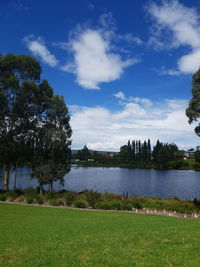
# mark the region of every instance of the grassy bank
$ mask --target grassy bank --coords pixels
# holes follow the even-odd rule
[[[200,224],[200,220],[167,217],[148,215],[141,215],[129,213],[105,212],[94,212],[74,210],[44,208],[38,207],[0,204],[0,266],[71,266],[159,266],[199,266]]]
[[[53,206],[64,206],[80,208],[89,208],[107,210],[126,210],[130,211],[137,210],[141,210],[146,212],[153,211],[166,212],[164,211],[175,212],[180,214],[186,214],[194,216],[199,215],[200,209],[200,200],[195,199],[194,201],[185,200],[181,200],[177,198],[170,199],[166,199],[141,197],[133,197],[126,194],[120,195],[109,193],[102,194],[97,192],[91,191],[84,191],[80,193],[76,193],[71,191],[63,191],[59,192],[51,191],[46,192],[42,195],[39,194],[36,189],[29,189],[22,191],[19,190],[15,192],[13,191],[4,192],[0,192],[0,201],[18,202],[23,203],[34,204],[43,204]]]

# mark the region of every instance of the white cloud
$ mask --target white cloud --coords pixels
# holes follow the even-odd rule
[[[109,40],[105,38],[103,31],[99,30],[91,30],[89,29],[82,32],[75,38],[70,41],[71,49],[73,53],[74,57],[74,61],[69,63],[61,68],[64,71],[73,72],[76,76],[78,84],[83,87],[87,89],[100,89],[99,84],[103,82],[110,82],[120,78],[125,68],[132,65],[137,63],[139,59],[133,58],[135,59],[122,60],[119,54],[115,54],[111,52],[111,46]]]
[[[139,45],[143,44],[143,42],[140,37],[136,36],[135,36],[131,33],[127,33],[123,35],[119,34],[117,36],[118,39],[121,40],[125,41],[132,45],[132,44],[136,43],[135,44]]]
[[[156,49],[176,48],[182,46],[186,46],[190,47],[191,51],[190,53],[182,57],[178,61],[178,70],[167,74],[173,75],[177,75],[178,71],[183,73],[192,73],[198,70],[200,63],[200,23],[199,16],[197,10],[193,8],[189,8],[185,6],[176,0],[169,0],[167,1],[163,1],[162,4],[151,3],[148,7],[148,11],[154,20],[155,21],[153,34],[149,41],[150,44],[155,46]],[[167,36],[164,41],[159,40]],[[169,31],[171,34],[171,38],[170,38]]]
[[[35,56],[39,56],[43,62],[47,64],[52,67],[55,67],[58,63],[58,61],[54,55],[49,51],[45,45],[45,44],[42,38],[41,37],[37,37],[37,38],[33,35],[29,35],[25,37],[24,36],[23,40],[25,43],[27,47]]]
[[[125,98],[125,94],[121,91],[117,92],[119,93],[113,94],[116,98],[123,100],[127,99]]]
[[[164,75],[177,76],[181,74],[181,71],[173,69],[167,69],[164,67],[160,68],[162,69],[155,69],[156,72],[160,75]]]
[[[112,111],[106,108],[100,106],[94,107],[87,107],[75,106],[71,107],[72,113],[71,120],[71,124],[73,131],[73,148],[81,148],[85,144],[87,144],[89,148],[97,150],[119,150],[120,146],[126,143],[130,139],[139,139],[144,140],[150,138],[155,145],[157,139],[166,142],[175,142],[181,147],[187,147],[196,146],[199,142],[199,138],[194,133],[194,126],[189,125],[187,118],[185,115],[185,109],[188,105],[188,101],[183,99],[166,99],[159,103],[151,101],[150,99],[135,97],[126,97],[123,92],[119,92],[114,96],[121,101],[121,97],[124,101],[119,111]],[[145,105],[144,101],[151,103],[151,105]]]
[[[179,59],[178,64],[179,69],[181,72],[188,73],[193,73],[199,69],[200,65],[200,48],[196,50],[195,50],[189,54],[184,56],[183,57]]]
[[[88,9],[92,11],[95,9],[95,5],[89,2],[87,4]]]

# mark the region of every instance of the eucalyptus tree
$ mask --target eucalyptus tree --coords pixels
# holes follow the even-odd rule
[[[197,135],[200,136],[200,123],[198,123],[198,121],[200,117],[200,69],[193,75],[192,80],[192,97],[190,101],[189,102],[188,108],[186,110],[186,115],[189,119],[189,123],[197,122],[198,124],[195,128],[194,130]]]
[[[53,90],[46,80],[40,81],[41,67],[35,58],[27,55],[22,55],[16,56],[11,53],[6,56],[0,56],[0,147],[0,163],[4,168],[5,172],[4,179],[4,190],[8,190],[9,186],[9,175],[11,167],[16,167],[18,161],[23,158],[24,162],[28,160],[32,162],[33,172],[38,175],[38,180],[41,186],[47,182],[40,177],[46,168],[47,164],[55,169],[48,181],[57,179],[61,179],[62,173],[64,173],[64,163],[68,160],[71,133],[71,129],[69,123],[68,111],[63,98],[53,94]]]
[[[71,142],[70,138],[72,133],[71,128],[69,122],[70,118],[68,113],[68,109],[64,101],[63,96],[55,95],[51,98],[51,102],[49,108],[46,113],[41,124],[38,124],[37,131],[37,135],[33,159],[33,177],[37,178],[40,186],[40,193],[44,192],[43,191],[43,185],[50,184],[51,190],[53,187],[53,181],[59,181],[63,186],[64,180],[64,175],[70,170],[69,161],[70,163],[71,153],[70,146]]]
[[[29,131],[33,128],[34,120],[36,113],[36,92],[38,87],[41,70],[39,63],[31,56],[25,55],[16,56],[12,54],[8,54],[7,56],[0,56],[0,128],[0,163],[4,168],[4,188],[6,191],[9,187],[9,176],[11,167],[15,166],[21,149],[28,138],[24,139],[24,135],[27,137],[27,128]]]

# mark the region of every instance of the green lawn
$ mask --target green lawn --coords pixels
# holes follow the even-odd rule
[[[4,204],[0,204],[0,266],[46,266],[71,266],[156,266],[160,267],[165,266],[200,266],[200,220],[196,219],[191,219],[177,218],[116,212],[84,211],[16,205]]]

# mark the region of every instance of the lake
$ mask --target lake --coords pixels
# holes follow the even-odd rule
[[[150,170],[115,168],[72,167],[71,171],[65,176],[65,183],[64,188],[55,181],[54,186],[55,191],[64,189],[79,192],[87,189],[91,189],[102,193],[109,192],[119,194],[123,194],[123,192],[128,192],[130,196],[139,196],[167,198],[172,198],[176,196],[182,199],[192,199],[196,198],[200,199],[200,172],[189,170],[173,170],[163,171],[150,169]],[[17,187],[23,189],[28,187],[32,187],[34,188],[38,186],[37,181],[31,179],[31,168],[19,168],[17,178]],[[10,182],[10,188],[13,188],[14,176],[12,172]],[[2,180],[0,180],[0,188],[2,188]],[[44,188],[48,189],[48,185]]]

